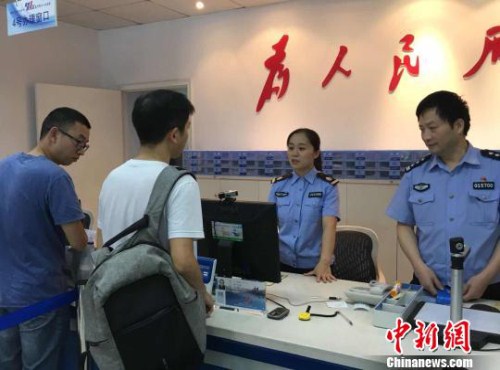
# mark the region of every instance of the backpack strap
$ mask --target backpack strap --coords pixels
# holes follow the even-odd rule
[[[102,247],[105,248],[111,249],[111,245],[112,245],[119,240],[125,236],[131,234],[131,233],[144,228],[148,226],[149,224],[149,217],[146,213],[142,218],[131,225],[107,241]]]
[[[186,175],[190,175],[194,177],[191,173],[185,170],[180,170],[172,166],[167,166],[162,171],[157,178],[152,191],[145,213],[148,218],[148,225],[139,231],[131,238],[130,243],[124,243],[130,247],[139,244],[146,243],[161,246],[162,239],[160,237],[160,232],[165,230],[164,210],[172,189],[180,178]]]

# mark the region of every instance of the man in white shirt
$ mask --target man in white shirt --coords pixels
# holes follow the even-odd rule
[[[182,94],[167,90],[157,90],[141,96],[136,100],[132,114],[132,120],[141,144],[138,155],[113,170],[104,181],[99,198],[99,208],[97,238],[97,243],[100,247],[103,241],[107,241],[144,215],[153,186],[159,174],[173,158],[177,158],[181,155],[188,138],[194,108],[188,99]],[[166,205],[169,251],[176,269],[204,298],[207,312],[213,310],[213,299],[205,288],[193,248],[193,240],[204,238],[199,187],[196,181],[190,176],[183,176],[175,185],[170,194]]]

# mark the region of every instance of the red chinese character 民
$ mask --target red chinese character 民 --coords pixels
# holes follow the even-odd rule
[[[419,72],[419,57],[417,56],[415,65],[410,64],[410,55],[405,55],[402,61],[399,56],[394,56],[393,61],[393,74],[390,83],[389,88],[389,92],[393,92],[397,87],[405,68],[411,76],[418,76]],[[411,46],[414,40],[414,36],[411,34],[406,34],[400,41],[400,43],[404,43],[402,50],[403,52],[410,53],[415,50]]]
[[[416,320],[417,328],[414,330],[418,337],[414,341],[414,345],[415,349],[422,351],[426,346],[429,347],[430,351],[435,351],[438,347],[438,333],[439,329],[436,323],[432,322],[426,327],[424,322],[420,321],[421,320]]]
[[[337,56],[334,63],[331,68],[324,80],[323,79],[322,86],[323,88],[327,86],[337,71],[342,73],[343,74],[348,78],[351,74],[351,70],[345,70],[341,65],[343,59],[347,53],[349,48],[345,47],[347,46],[341,45]]]
[[[491,59],[494,64],[500,59],[500,38],[495,37],[496,34],[500,33],[500,26],[494,26],[486,31],[486,35],[482,53],[479,59],[476,63],[467,73],[463,75],[463,78],[468,78],[474,75],[481,67],[487,58],[488,54],[491,54]]]
[[[468,354],[471,350],[470,343],[470,324],[468,320],[462,320],[454,324],[448,320],[443,334],[444,340],[444,350],[452,350],[460,346],[464,352]]]
[[[259,99],[256,109],[259,113],[265,102],[271,98],[272,94],[276,94],[278,99],[279,99],[286,93],[289,82],[289,69],[284,67],[283,63],[282,63],[286,56],[285,50],[288,40],[288,35],[283,35],[279,42],[271,47],[275,50],[275,54],[266,60],[264,64],[269,71],[269,74]],[[281,79],[282,83],[281,87],[273,85],[275,78]]]
[[[395,342],[394,348],[396,352],[400,355],[402,354],[401,341],[411,329],[411,324],[404,322],[399,316],[396,321],[396,326],[394,329],[386,331],[386,339],[390,342]]]

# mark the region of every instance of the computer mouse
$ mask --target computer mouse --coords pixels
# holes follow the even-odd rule
[[[481,303],[477,303],[470,306],[470,309],[480,310],[484,311],[500,313],[500,310],[493,306],[486,304]]]

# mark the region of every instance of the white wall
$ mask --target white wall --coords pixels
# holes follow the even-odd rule
[[[55,28],[8,37],[5,12],[5,8],[0,7],[0,138],[0,158],[15,152],[30,150],[35,144],[39,133],[36,132],[34,96],[34,83],[39,82],[73,85],[90,86],[99,86],[99,70],[100,66],[98,42],[98,32],[70,25],[62,24]]]
[[[499,149],[500,110],[496,109],[500,88],[500,66],[492,64],[490,56],[475,77],[466,81],[462,77],[474,64],[481,54],[486,30],[498,24],[500,1],[474,0],[337,0],[302,0],[259,8],[246,9],[164,23],[100,32],[103,84],[108,87],[152,81],[190,79],[192,89],[192,99],[196,107],[193,148],[203,150],[237,150],[282,149],[287,133],[298,126],[309,126],[320,131],[325,149],[425,149],[419,138],[414,110],[419,101],[430,92],[440,89],[449,89],[464,95],[471,107],[472,127],[469,136],[475,146]],[[275,96],[258,115],[255,108],[267,75],[263,62],[274,53],[271,47],[284,34],[290,35],[285,62],[291,75],[287,94],[277,103]],[[407,33],[415,34],[413,60],[420,54],[420,76],[416,79],[404,73],[396,93],[388,94],[393,55],[402,55],[400,40]],[[342,43],[350,48],[343,65],[353,71],[350,79],[338,74],[326,89],[321,89],[321,82],[328,72]]]

